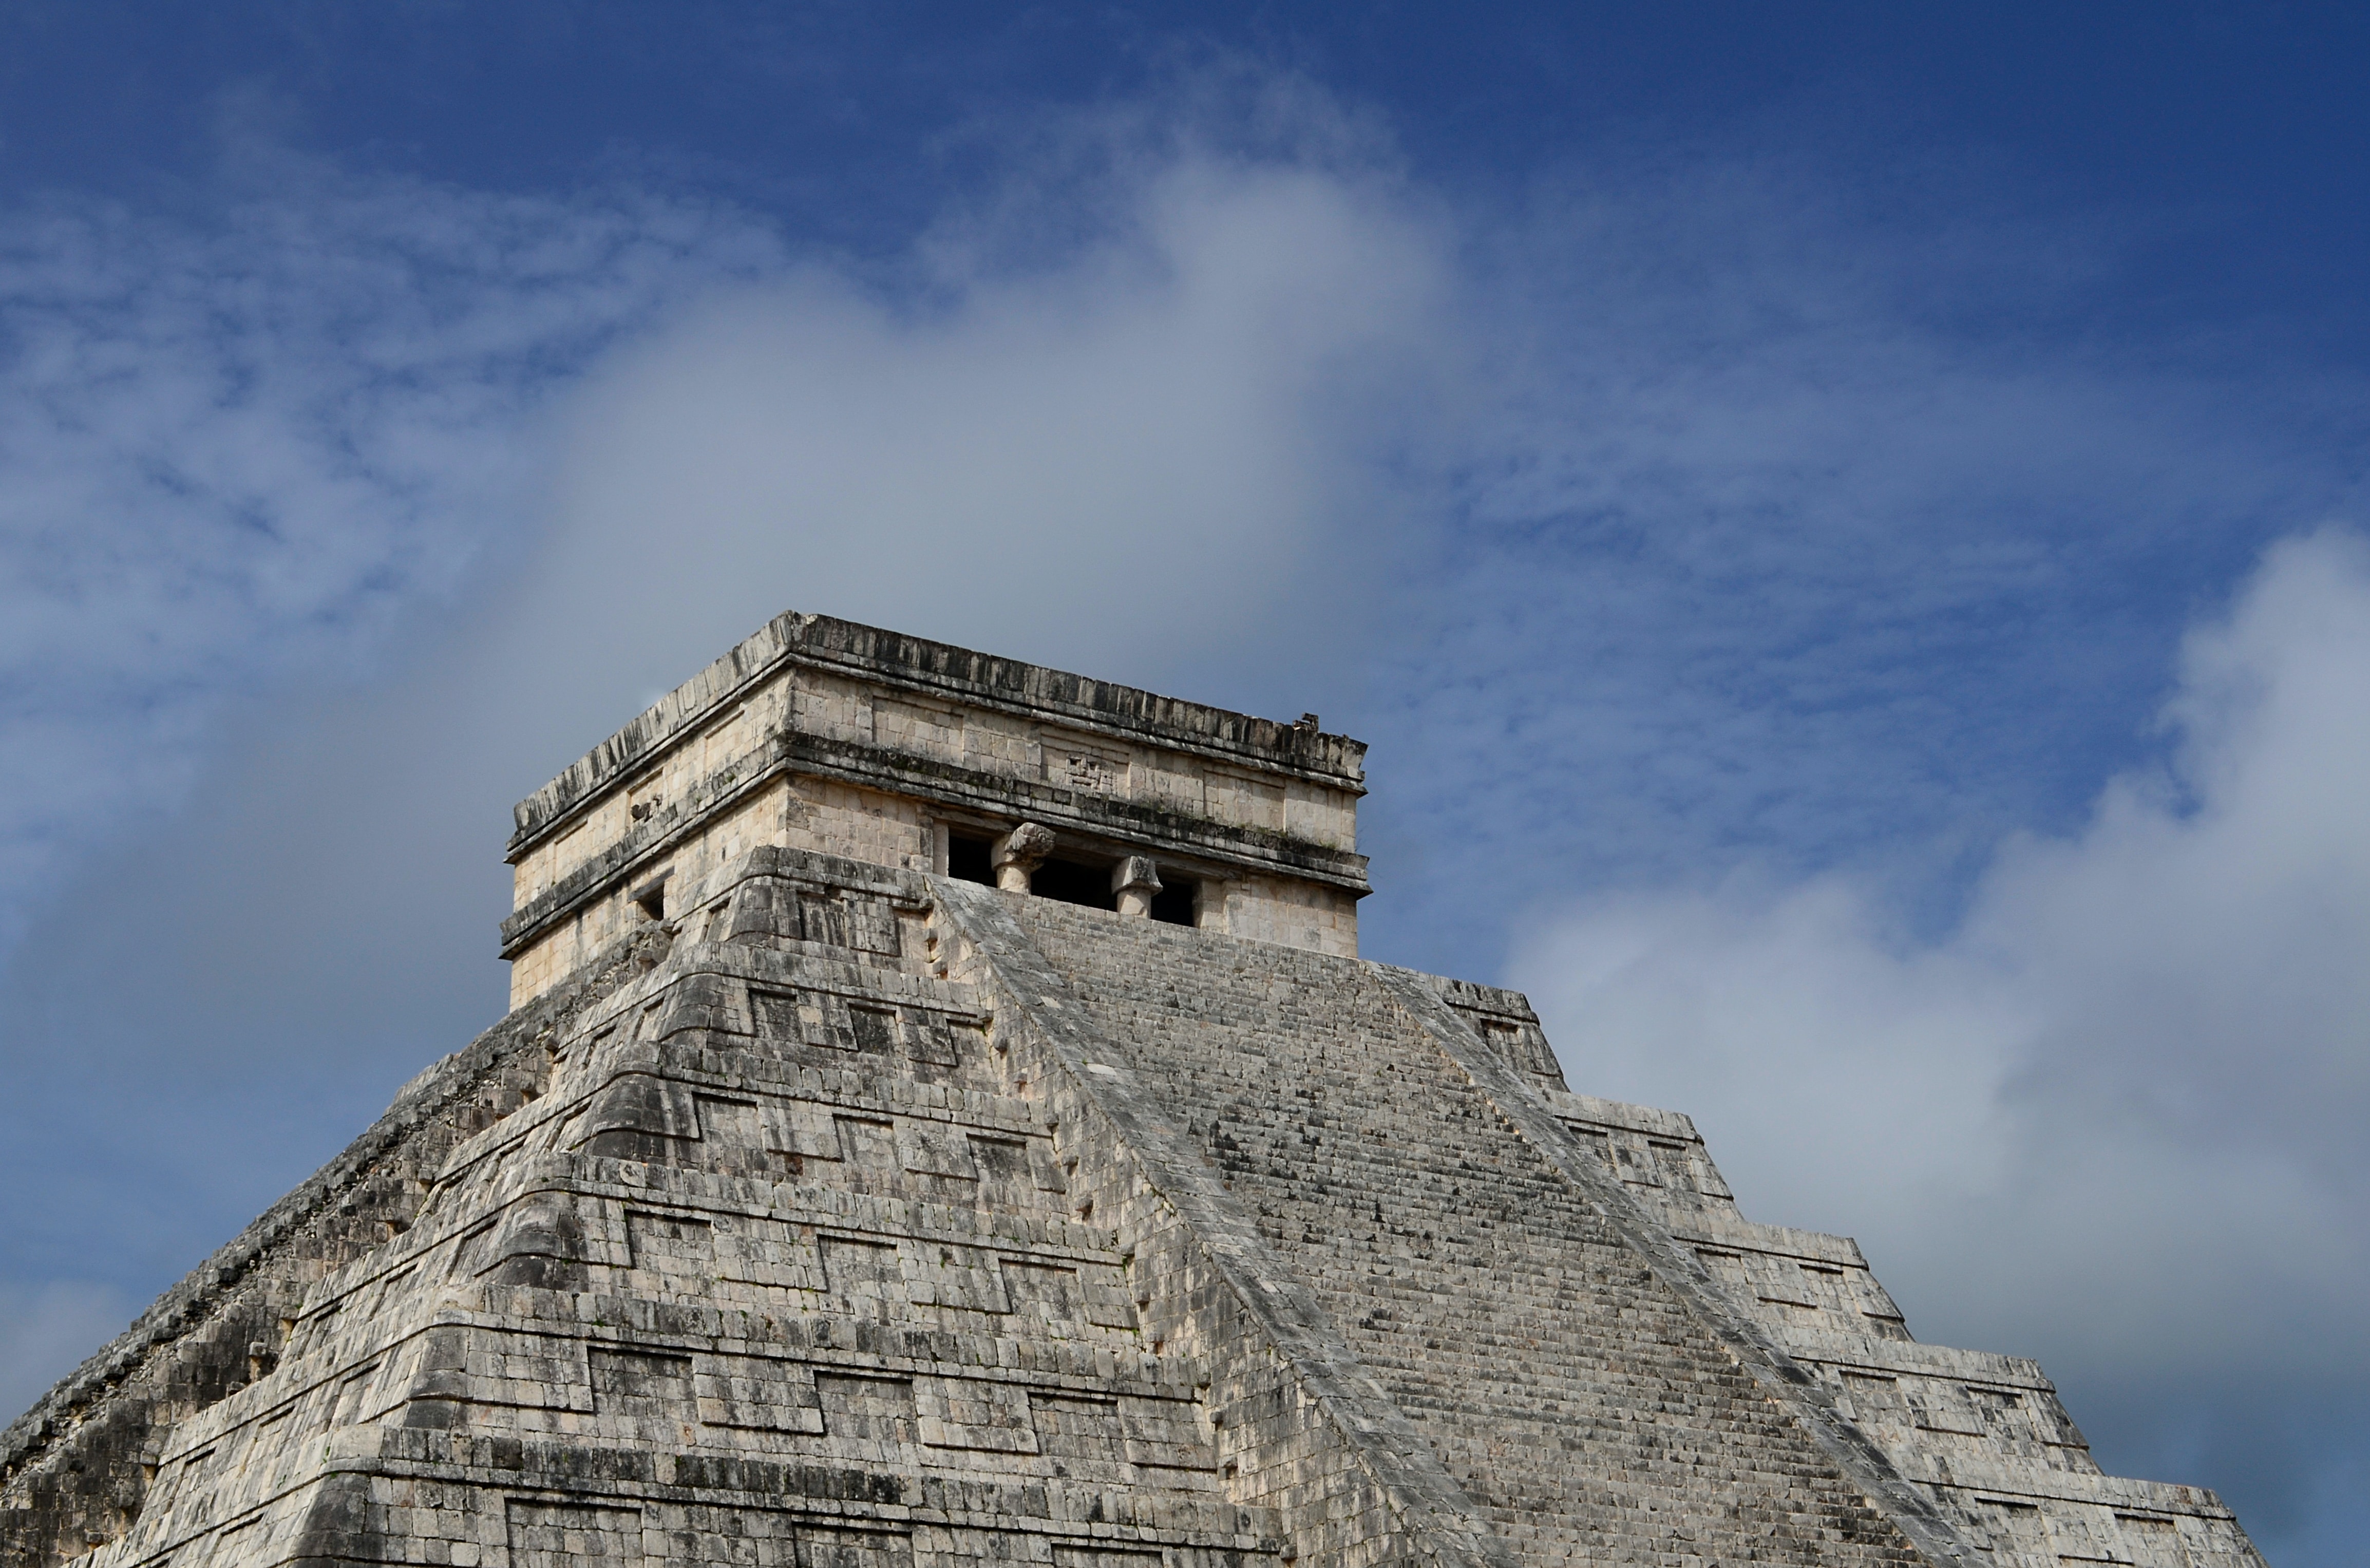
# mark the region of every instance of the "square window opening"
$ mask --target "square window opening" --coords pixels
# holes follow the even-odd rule
[[[1188,927],[1197,925],[1196,915],[1198,882],[1164,876],[1164,886],[1153,897],[1149,912],[1152,919]]]
[[[989,886],[995,885],[991,862],[992,841],[987,837],[951,833],[949,839],[948,874],[953,878]]]
[[[1081,905],[1115,911],[1118,906],[1116,894],[1110,885],[1115,861],[1098,864],[1052,858],[1040,866],[1031,878],[1030,890],[1034,895]]]
[[[662,874],[633,889],[629,895],[630,902],[645,916],[653,922],[666,919],[666,889],[669,874]]]

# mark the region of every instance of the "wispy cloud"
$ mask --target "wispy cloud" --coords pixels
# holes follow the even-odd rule
[[[570,373],[692,287],[776,261],[773,243],[744,219],[629,193],[570,200],[496,197],[394,179],[354,179],[321,164],[255,147],[228,171],[217,204],[178,216],[62,196],[6,213],[0,239],[0,945],[76,850],[172,803],[187,788],[223,701],[294,679],[301,685],[367,672],[389,634],[453,597],[521,534],[536,480],[531,420]]]
[[[1371,719],[1377,824],[1407,858],[1377,868],[1396,897],[1375,910],[1388,933],[1463,969],[1490,964],[1506,910],[1577,887],[1700,881],[1749,859],[1799,874],[1849,862],[1881,868],[1941,919],[1993,840],[2020,825],[2069,826],[2106,774],[2136,759],[2184,619],[2237,577],[2264,543],[2352,502],[2364,435],[2358,388],[2202,343],[2123,340],[2093,324],[2123,268],[2112,232],[2040,233],[1998,213],[1964,172],[1920,169],[1870,196],[1799,160],[1740,156],[1568,171],[1518,216],[1469,225],[1467,324],[1482,384],[1461,394],[1424,463],[1447,522],[1412,535],[1400,648]],[[1429,934],[1445,906],[1461,944]]]

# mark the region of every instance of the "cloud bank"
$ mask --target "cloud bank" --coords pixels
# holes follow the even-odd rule
[[[515,611],[570,655],[553,675],[579,690],[610,670],[638,698],[683,677],[738,633],[794,605],[1124,678],[1175,681],[1187,673],[1272,695],[1272,661],[1340,641],[1327,621],[1375,586],[1355,549],[1389,497],[1359,465],[1375,438],[1364,385],[1424,382],[1440,358],[1450,280],[1441,236],[1377,177],[1186,151],[1154,162],[1095,212],[1095,238],[1047,268],[937,275],[922,297],[892,302],[824,268],[710,298],[677,328],[609,363],[575,401],[561,444],[555,538]]]
[[[1690,1111],[1754,1217],[1857,1233],[1922,1337],[2031,1355],[2121,1399],[2144,1387],[2168,1410],[2208,1406],[2247,1382],[2358,1402],[2370,1393],[2370,1331],[2358,1305],[2370,1291],[2370,1160],[2359,1132],[2370,1116],[2370,544],[2331,529],[2274,547],[2226,614],[2191,631],[2163,719],[2169,759],[2111,779],[2078,833],[2010,837],[1982,873],[1962,920],[1940,940],[1921,940],[1876,886],[1838,876],[1776,883],[1742,875],[1710,891],[1599,896],[1554,912],[1520,945],[1510,968],[1542,1010],[1576,1088]],[[2155,1458],[2196,1463],[2161,1418]]]

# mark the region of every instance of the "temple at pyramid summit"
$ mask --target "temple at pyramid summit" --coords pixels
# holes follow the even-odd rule
[[[509,1016],[419,1075],[350,1147],[190,1274],[0,1437],[0,1519],[8,1563],[194,1568],[282,1564],[782,1564],[788,1568],[1546,1568],[1569,1562],[2196,1568],[2261,1561],[2210,1491],[2105,1476],[2034,1362],[1919,1343],[1851,1239],[1746,1219],[1686,1116],[1575,1092],[1521,995],[1360,959],[1362,745],[1318,724],[1261,720],[825,617],[785,614],[677,689],[516,808]]]

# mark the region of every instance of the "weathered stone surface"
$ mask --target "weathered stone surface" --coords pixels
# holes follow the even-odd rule
[[[1032,895],[948,876],[947,832],[997,824],[946,817],[947,795],[874,796],[831,830],[854,855],[766,840],[719,853],[737,808],[727,787],[670,799],[671,755],[794,653],[857,671],[828,692],[903,757],[972,732],[955,688],[1058,730],[1027,756],[1107,789],[1158,745],[1220,753],[1246,791],[1354,765],[1354,744],[826,622],[787,617],[520,809],[524,840],[607,810],[627,851],[589,855],[580,892],[642,905],[582,963],[545,974],[505,1021],[407,1087],[387,1116],[8,1430],[0,1450],[7,1562],[121,1564],[723,1562],[828,1568],[1260,1568],[1289,1562],[1534,1568],[1570,1562],[2240,1565],[2261,1561],[2212,1493],[2105,1477],[2032,1363],[1919,1344],[1851,1241],[1746,1221],[1685,1116],[1570,1093],[1530,1007],[1516,994],[1365,963],[1320,940],[1264,940],[1294,886],[1340,890],[1265,861],[1270,917],[1208,892],[1244,869],[1178,838],[1125,839],[1123,813],[1064,823],[1100,860]],[[631,847],[651,822],[677,834],[662,868]],[[1016,787],[1000,837],[1048,798]],[[946,676],[933,706],[889,674]],[[822,799],[818,777],[790,770],[780,787]],[[558,908],[524,876],[521,911]]]
[[[514,910],[502,931],[515,1006],[538,996],[641,918],[664,915],[669,880],[692,878],[761,845],[808,849],[903,869],[961,872],[960,839],[1000,840],[1027,824],[1026,850],[993,871],[1024,890],[1047,836],[1101,875],[1128,854],[1156,854],[1172,881],[1194,887],[1188,919],[1202,928],[1354,955],[1356,902],[1368,892],[1364,859],[1355,852],[1355,802],[1363,793],[1363,744],[1307,724],[1281,724],[817,616],[780,616],[518,806],[509,852],[515,870]]]

